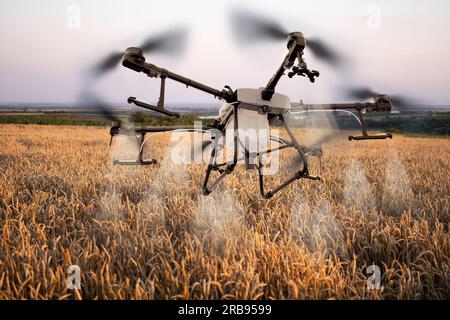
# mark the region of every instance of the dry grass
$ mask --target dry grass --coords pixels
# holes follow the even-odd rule
[[[182,169],[166,163],[152,167],[114,168],[109,164],[108,131],[103,128],[2,125],[0,129],[0,299],[61,299],[166,299],[183,298],[206,299],[314,299],[343,298],[382,299],[450,298],[449,174],[450,141],[445,139],[412,138],[397,136],[391,141],[348,142],[344,140],[324,147],[322,182],[299,181],[269,201],[260,199],[255,172],[240,170],[226,180],[220,191],[205,198],[199,194],[204,167],[190,166],[185,174]],[[81,267],[81,291],[65,289],[66,268],[74,263]],[[375,263],[382,269],[381,290],[367,290],[367,266]]]

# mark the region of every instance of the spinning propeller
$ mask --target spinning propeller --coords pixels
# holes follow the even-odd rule
[[[263,41],[267,40],[272,41],[285,41],[289,35],[289,33],[282,25],[275,21],[241,10],[235,10],[231,12],[231,24],[233,33],[237,41],[246,44],[253,42]],[[306,45],[316,57],[325,61],[332,65],[337,66],[341,64],[343,60],[339,53],[334,50],[324,42],[317,38],[306,38]]]
[[[122,126],[123,122],[115,111],[111,110],[110,106],[91,91],[92,82],[96,79],[108,72],[111,71],[120,64],[123,55],[123,51],[114,51],[95,64],[94,68],[90,70],[92,77],[81,93],[80,98],[81,101],[89,104],[93,112],[114,123],[111,133],[118,131]],[[143,52],[152,53],[158,52],[175,55],[181,54],[184,50],[186,46],[187,30],[183,28],[175,28],[149,37],[141,43],[140,47]]]
[[[351,98],[362,100],[368,99],[383,94],[366,87],[361,87],[359,88],[352,88],[346,89],[346,95]],[[400,95],[389,95],[387,96],[391,103],[394,108],[400,109],[414,106],[417,102],[410,98]]]
[[[187,31],[182,28],[169,30],[158,35],[147,38],[139,47],[143,52],[150,53],[160,52],[161,53],[176,55],[180,54],[185,50],[187,35]],[[119,65],[122,57],[123,51],[113,51],[97,63],[91,73],[96,77],[98,77],[112,70]]]

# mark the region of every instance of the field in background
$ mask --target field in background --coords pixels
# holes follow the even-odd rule
[[[368,129],[410,135],[440,136],[448,138],[450,133],[450,115],[448,108],[437,111],[428,111],[424,109],[406,110],[401,113],[365,113],[366,125]],[[57,125],[110,126],[111,120],[106,119],[99,114],[95,114],[95,109],[89,108],[80,109],[70,108],[21,108],[13,108],[5,109],[0,107],[0,124],[26,124]],[[176,118],[167,116],[155,117],[155,113],[119,108],[112,109],[118,117],[125,121],[148,126],[191,125],[202,118],[203,124],[211,124],[218,115],[218,106],[213,105],[200,107],[176,107],[168,109],[181,113],[181,118]],[[332,123],[338,128],[345,130],[352,130],[357,129],[355,119],[347,114],[334,113]],[[329,118],[324,113],[320,118],[316,112],[314,121],[316,126],[329,127],[330,123]]]
[[[324,146],[322,182],[298,181],[270,200],[260,199],[256,172],[239,170],[225,180],[221,189],[206,197],[200,195],[204,166],[179,167],[167,162],[147,167],[113,167],[110,163],[109,134],[107,128],[27,125],[0,125],[0,298],[115,299],[131,298],[146,299],[190,298],[195,299],[286,299],[340,299],[344,298],[387,299],[450,298],[449,174],[450,140],[396,136],[393,140],[349,142],[344,138]],[[67,267],[75,264],[81,268],[81,290],[66,289]],[[380,290],[367,290],[368,265],[378,265],[381,271]],[[162,144],[153,147],[155,152],[167,154]]]
[[[32,110],[27,112],[13,111],[0,111],[0,124],[28,124],[51,125],[93,126],[110,126],[113,122],[98,114],[89,113],[89,110],[79,111],[67,110],[34,112]],[[178,118],[167,116],[155,117],[141,111],[133,112],[122,110],[117,110],[117,118],[126,121],[138,124],[153,126],[184,125],[191,125],[196,121],[200,120],[199,115],[187,114],[183,114]]]

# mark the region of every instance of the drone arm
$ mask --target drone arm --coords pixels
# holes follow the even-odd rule
[[[233,100],[234,96],[230,89],[219,90],[180,75],[152,64],[146,62],[141,50],[142,49],[131,47],[126,50],[124,54],[122,64],[126,67],[138,72],[142,72],[146,74],[150,77],[168,78],[194,88],[212,95],[217,98],[223,99],[229,102]]]
[[[284,67],[285,63],[284,60],[282,64],[277,71],[272,77],[264,89],[261,94],[262,98],[262,99],[267,101],[271,99],[275,91],[275,88],[278,82],[284,74],[285,69]],[[285,60],[285,62],[287,58],[286,56]]]
[[[314,111],[325,110],[359,110],[376,111],[376,104],[368,102],[366,103],[348,103],[326,104],[308,104],[296,103],[292,104],[292,110],[305,111],[316,110]]]
[[[292,109],[301,111],[316,110],[353,110],[369,112],[385,112],[391,110],[391,104],[388,98],[384,95],[380,95],[375,97],[374,102],[350,103],[326,104],[314,104],[292,103]]]
[[[292,45],[279,68],[269,81],[264,89],[261,94],[263,100],[270,101],[275,91],[275,88],[281,78],[284,74],[284,71],[291,68],[296,59],[299,55],[299,53],[303,51],[303,47],[296,45]]]
[[[220,98],[226,100],[230,100],[230,94],[226,91],[216,89],[201,83],[185,77],[172,72],[165,69],[161,69],[153,65],[152,65],[154,69],[158,68],[160,70],[159,75],[160,77],[164,76],[175,81],[185,84],[188,87],[192,87],[212,95],[216,98]]]
[[[287,46],[288,51],[282,63],[276,72],[269,81],[264,89],[261,94],[263,100],[270,101],[275,91],[275,88],[278,82],[284,74],[284,71],[292,68],[297,58],[300,66],[305,66],[303,59],[303,51],[305,47],[306,43],[302,33],[298,32],[294,32],[289,35]]]
[[[264,89],[261,94],[263,100],[270,101],[275,91],[275,87],[283,75],[285,70],[292,70],[288,73],[288,77],[291,78],[295,75],[307,76],[311,82],[315,82],[315,78],[319,76],[319,72],[315,70],[309,70],[305,61],[304,62],[303,53],[306,43],[305,39],[301,32],[294,32],[289,34],[288,43],[287,42],[288,51],[281,65],[276,72],[269,81]],[[298,64],[295,66],[293,66],[296,60]]]
[[[127,101],[128,101],[129,104],[134,104],[145,109],[161,113],[166,115],[175,117],[179,118],[180,114],[176,112],[169,111],[165,109],[164,108],[159,102],[157,106],[151,105],[142,101],[139,100],[134,97],[129,97]]]
[[[306,104],[300,103],[292,105],[292,109],[294,113],[298,110],[300,111],[317,110],[356,110],[358,113],[359,123],[361,127],[362,135],[358,136],[352,136],[352,135],[347,138],[350,140],[358,140],[381,139],[392,138],[392,134],[386,133],[375,135],[369,135],[365,125],[365,121],[363,116],[363,112],[383,112],[391,110],[391,104],[386,96],[383,95],[375,97],[375,102],[355,103],[326,104]]]

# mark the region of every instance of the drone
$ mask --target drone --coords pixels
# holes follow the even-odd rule
[[[310,175],[308,157],[313,156],[322,156],[322,150],[315,147],[308,147],[299,143],[292,129],[286,120],[286,117],[297,112],[320,111],[356,111],[361,135],[348,137],[349,140],[376,140],[392,138],[391,133],[369,134],[366,128],[364,117],[365,112],[391,112],[391,102],[387,95],[379,94],[373,96],[373,102],[342,103],[330,104],[309,104],[291,102],[289,97],[276,91],[277,85],[285,74],[290,78],[297,76],[306,77],[312,84],[320,76],[318,71],[309,69],[304,56],[308,41],[301,32],[292,32],[287,34],[286,41],[287,53],[275,73],[264,87],[256,88],[241,88],[234,90],[227,85],[222,89],[217,89],[147,62],[141,47],[128,47],[120,58],[122,66],[152,78],[160,78],[160,94],[157,104],[153,105],[133,97],[127,98],[127,103],[171,117],[180,117],[179,113],[165,109],[165,86],[167,78],[213,96],[222,102],[218,117],[213,124],[197,126],[151,127],[125,128],[119,124],[110,128],[111,142],[116,135],[135,136],[140,147],[135,160],[113,160],[115,165],[152,165],[157,163],[157,159],[144,159],[143,148],[146,138],[146,134],[175,131],[208,133],[211,138],[202,145],[202,151],[211,146],[202,187],[203,195],[209,195],[220,183],[226,177],[234,172],[238,164],[244,164],[246,170],[254,170],[258,173],[260,194],[263,198],[268,199],[295,181],[300,179],[321,180],[320,176]],[[266,179],[267,156],[272,153],[290,149],[300,161],[302,165],[295,173],[288,176],[278,185],[268,190]],[[287,134],[288,138],[284,139],[272,134],[270,124],[276,120]],[[220,155],[226,146],[230,151],[225,161]],[[211,173],[217,171],[218,177],[213,179]]]

